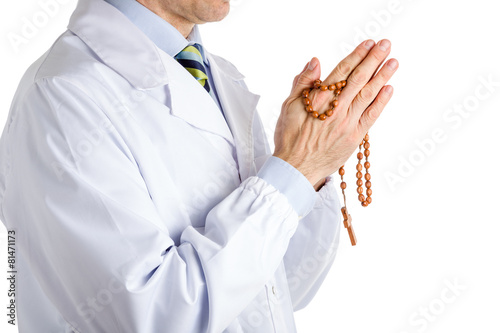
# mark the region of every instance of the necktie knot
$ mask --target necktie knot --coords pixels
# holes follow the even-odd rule
[[[197,44],[193,44],[195,45],[190,45],[185,48],[174,57],[205,89],[206,91],[210,93],[210,88],[208,80],[207,72],[203,62],[202,49],[201,45]]]

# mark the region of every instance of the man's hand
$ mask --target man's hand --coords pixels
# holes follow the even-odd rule
[[[275,150],[274,155],[289,163],[301,172],[315,188],[321,185],[325,177],[338,170],[352,154],[391,98],[393,90],[391,86],[384,86],[398,68],[398,62],[394,59],[388,60],[378,72],[377,71],[390,53],[390,41],[382,40],[377,45],[371,40],[367,40],[359,45],[351,54],[341,61],[322,83],[328,85],[347,79],[347,84],[338,99],[340,104],[334,110],[334,114],[323,121],[313,118],[305,109],[302,98],[302,91],[312,86],[314,81],[320,78],[321,72],[318,59],[313,58],[299,75],[295,78],[290,96],[283,104],[275,134]],[[315,110],[321,113],[328,109],[332,99],[331,91],[322,92],[315,90],[308,95]]]

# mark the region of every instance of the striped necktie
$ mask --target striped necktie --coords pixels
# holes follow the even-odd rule
[[[178,61],[205,89],[210,95],[214,94],[211,91],[208,78],[206,69],[203,63],[202,51],[202,47],[198,44],[194,44],[186,47],[174,57]]]

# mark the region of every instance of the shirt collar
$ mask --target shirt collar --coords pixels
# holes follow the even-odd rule
[[[187,39],[175,28],[169,23],[135,0],[104,0],[119,10],[132,22],[150,39],[161,49],[168,54],[173,57],[183,50],[187,45],[192,45],[196,43],[202,45],[201,36],[197,25],[196,24]],[[204,61],[208,66],[208,62],[204,52],[201,53]]]

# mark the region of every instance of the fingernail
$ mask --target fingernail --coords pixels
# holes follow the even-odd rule
[[[391,86],[386,86],[385,91],[385,93],[389,95],[392,94],[393,90],[393,87]]]
[[[369,41],[366,41],[364,46],[365,46],[366,49],[370,50],[375,44],[376,43],[372,40],[367,40]]]
[[[317,66],[317,62],[315,58],[314,58],[309,62],[308,69],[308,70],[312,70]]]
[[[390,43],[389,41],[384,39],[384,40],[381,41],[379,46],[382,51],[388,51],[386,50],[390,47]]]
[[[398,64],[397,60],[393,59],[391,59],[390,61],[389,59],[388,65],[387,63],[389,69],[394,70],[397,68]]]

